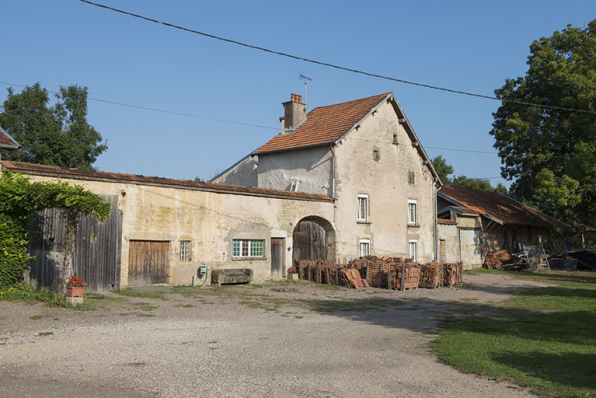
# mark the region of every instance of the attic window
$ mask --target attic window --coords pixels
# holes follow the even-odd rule
[[[408,174],[408,183],[412,185],[415,185],[415,173],[413,171],[409,171]]]
[[[398,139],[398,134],[393,134],[393,144],[397,145],[399,144]]]
[[[379,149],[373,149],[373,160],[378,161],[380,158],[380,153]]]

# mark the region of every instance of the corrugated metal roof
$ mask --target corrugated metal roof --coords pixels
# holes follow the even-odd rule
[[[463,207],[490,218],[495,218],[506,224],[551,227],[558,227],[565,228],[570,226],[539,211],[500,193],[473,189],[463,188],[451,186],[443,186],[438,194],[458,206]]]

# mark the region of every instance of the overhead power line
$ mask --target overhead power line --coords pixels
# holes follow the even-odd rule
[[[161,109],[142,106],[113,101],[89,97],[87,98],[89,101],[93,101],[139,109],[181,116],[200,119],[232,124],[254,127],[273,130],[280,130],[277,128],[247,123],[233,121],[220,119],[201,116],[190,114],[171,111]],[[4,84],[10,86],[15,86],[25,88],[28,86],[24,85],[0,81],[0,84]],[[51,93],[58,94],[58,92],[50,90],[46,90]]]
[[[258,46],[226,38],[180,26],[122,10],[86,0],[79,1],[102,8],[169,27],[196,34],[213,39],[257,50],[297,60],[345,71],[400,83],[463,95],[486,99],[494,100],[532,106],[547,109],[561,110],[592,114],[596,114],[596,111],[582,110],[578,109],[546,105],[531,102],[507,99],[497,97],[441,87],[422,83],[414,82],[364,71],[324,62],[273,50]]]
[[[489,154],[497,155],[497,153],[493,151],[493,152],[488,151],[468,150],[464,149],[446,148],[440,147],[424,146],[424,148],[431,149],[444,150],[462,152],[476,153]]]
[[[254,124],[240,122],[220,119],[201,116],[171,111],[143,106],[108,100],[88,97],[88,101],[93,101],[110,104],[127,107],[156,112],[200,119],[238,125],[248,126],[272,130],[279,130],[279,128]],[[433,149],[453,151],[474,153],[497,154],[494,152],[482,151],[462,149],[425,146],[428,149]],[[14,86],[24,88],[29,87],[25,85],[1,81],[0,83],[9,86]],[[60,94],[56,91],[45,89],[47,91],[54,94]],[[377,142],[373,140],[359,139],[358,140],[370,142]]]

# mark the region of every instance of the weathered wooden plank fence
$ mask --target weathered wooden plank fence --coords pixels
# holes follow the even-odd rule
[[[75,252],[70,266],[73,273],[80,276],[88,283],[86,291],[95,292],[119,288],[120,282],[122,227],[122,215],[117,205],[118,201],[118,195],[99,195],[114,204],[111,208],[111,213],[107,220],[100,222],[90,217],[84,217],[79,221],[75,243]],[[25,275],[25,282],[38,289],[47,288],[54,291],[58,285],[61,275],[64,256],[64,240],[66,231],[59,211],[55,209],[48,209],[38,214],[35,221],[28,227],[32,238],[29,247],[29,254],[35,257],[30,263]]]

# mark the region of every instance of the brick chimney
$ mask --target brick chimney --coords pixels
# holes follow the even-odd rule
[[[302,103],[302,96],[295,94],[291,94],[291,100],[287,102],[282,103],[285,109],[283,121],[282,133],[287,133],[291,132],[307,118],[306,111],[306,104]]]

